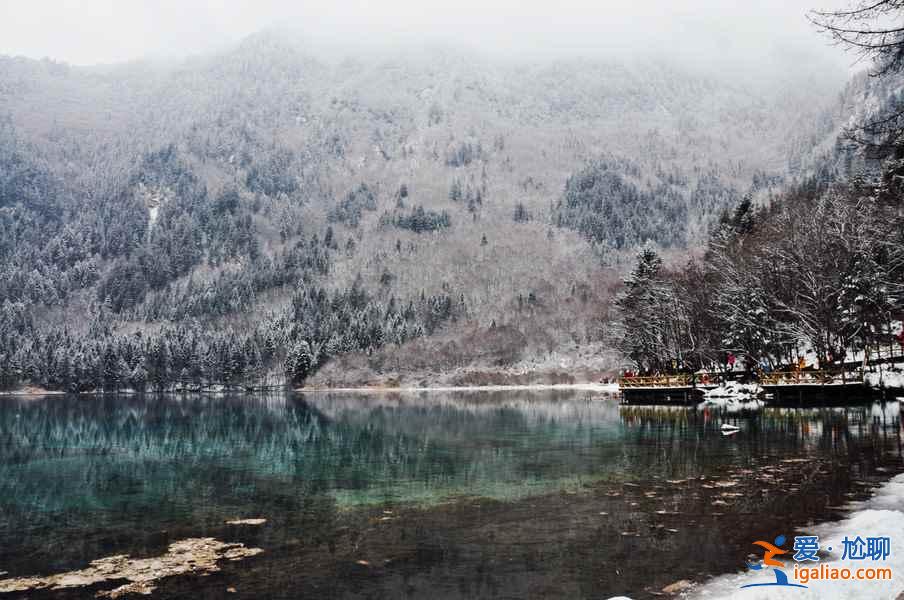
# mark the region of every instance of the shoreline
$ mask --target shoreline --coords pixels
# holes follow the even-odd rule
[[[423,392],[484,391],[517,391],[566,390],[617,393],[620,389],[617,383],[604,384],[598,383],[578,383],[574,384],[542,384],[447,386],[408,386],[392,387],[370,386],[346,387],[329,387],[275,388],[248,390],[235,389],[217,390],[194,390],[184,391],[170,390],[159,392],[144,392],[144,395],[225,395],[236,393],[246,393],[251,394],[276,392],[309,393],[339,392],[344,393],[390,393],[394,392],[407,393]],[[21,389],[15,390],[0,391],[0,396],[21,397],[61,396],[69,394],[79,396],[131,395],[142,395],[134,390],[125,390],[113,392],[91,391],[73,393],[56,390],[35,390]]]
[[[403,393],[436,392],[511,391],[535,391],[554,390],[588,391],[616,393],[620,390],[619,385],[615,383],[606,384],[598,383],[576,383],[572,384],[537,384],[452,386],[404,386],[394,387],[372,386],[346,387],[311,387],[293,388],[292,391],[298,393],[331,393],[335,392],[348,393]]]
[[[835,544],[836,551],[827,551],[820,562],[835,568],[847,568],[853,572],[858,566],[857,562],[841,557],[840,538],[866,535],[885,536],[890,539],[891,551],[887,560],[877,564],[889,568],[893,574],[891,579],[859,580],[855,579],[839,580],[811,580],[807,582],[809,588],[802,593],[796,590],[793,597],[813,600],[841,598],[868,597],[892,600],[900,598],[904,591],[904,523],[901,500],[904,495],[904,474],[896,474],[873,489],[868,499],[850,501],[844,507],[844,514],[838,519],[823,520],[793,529],[793,533],[813,535],[817,533],[818,538]],[[693,584],[682,597],[691,600],[729,598],[738,597],[741,585],[761,582],[766,578],[760,573],[747,569],[718,575],[702,583]]]
[[[330,387],[322,386],[278,389],[274,388],[254,390],[194,390],[184,391],[168,390],[160,392],[137,392],[133,390],[124,390],[113,392],[90,391],[86,392],[64,392],[57,390],[10,390],[0,391],[0,397],[29,398],[39,398],[45,396],[114,396],[169,395],[226,396],[232,394],[255,394],[279,392],[283,391],[299,394],[331,394],[335,393],[352,394],[409,394],[435,392],[516,392],[545,391],[581,391],[614,394],[623,391],[617,383],[539,383],[537,384],[491,385],[469,385],[457,386],[451,385],[407,386],[391,387],[385,386]],[[897,398],[904,398],[904,388],[896,387],[880,387],[869,385],[867,388],[874,392],[887,391]]]
[[[112,392],[107,392],[95,390],[82,392],[66,392],[58,390],[32,389],[25,388],[21,389],[0,391],[0,397],[35,397],[73,395],[81,396],[130,395],[226,395],[238,393],[252,394],[277,392],[306,393],[355,393],[374,394],[397,393],[450,392],[481,392],[530,391],[585,391],[603,393],[618,393],[623,390],[618,383],[587,383],[549,384],[516,384],[472,385],[384,386],[372,385],[331,387],[327,386],[317,386],[293,388],[285,388],[273,387],[249,390],[245,389],[222,389],[176,390],[141,392],[129,389]],[[870,382],[865,387],[875,392],[884,391],[890,392],[896,397],[899,392],[904,396],[904,386],[877,386]]]

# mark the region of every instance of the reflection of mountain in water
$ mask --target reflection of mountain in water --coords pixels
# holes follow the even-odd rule
[[[425,436],[453,443],[472,440],[485,436],[496,439],[507,431],[529,430],[536,434],[542,431],[552,436],[567,436],[570,441],[586,437],[588,432],[600,428],[608,428],[611,435],[618,436],[618,407],[613,394],[598,394],[561,390],[523,391],[493,391],[485,392],[469,390],[452,392],[409,392],[356,395],[325,393],[305,394],[303,400],[336,422],[374,425],[377,420],[382,428],[407,435]]]
[[[840,467],[873,468],[881,454],[900,454],[900,420],[897,405],[829,410],[766,410],[745,418],[729,417],[742,431],[728,439],[718,431],[724,418],[713,412],[619,406],[613,399],[576,392],[538,392],[359,395],[320,394],[292,396],[221,398],[54,398],[35,400],[0,399],[0,564],[8,564],[16,556],[69,556],[73,551],[64,545],[85,538],[85,547],[122,544],[164,529],[198,535],[234,516],[264,514],[291,529],[295,520],[330,520],[338,507],[364,503],[411,501],[429,504],[463,494],[509,500],[564,489],[578,490],[595,481],[674,479],[701,476],[771,458],[832,456]],[[94,548],[86,556],[101,556],[107,551]]]

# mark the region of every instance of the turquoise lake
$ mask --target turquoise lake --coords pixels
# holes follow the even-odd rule
[[[626,407],[609,394],[557,391],[284,394],[225,397],[0,397],[0,569],[6,579],[79,570],[95,559],[118,554],[146,557],[162,554],[173,541],[207,536],[264,550],[254,558],[223,563],[220,570],[205,576],[181,575],[160,580],[151,598],[599,597],[626,594],[634,598],[653,597],[664,586],[681,578],[697,581],[742,568],[752,540],[841,516],[845,502],[867,496],[871,488],[904,469],[900,409],[896,402],[818,409],[769,409],[739,415],[683,408]],[[91,597],[106,584],[89,589],[32,590],[21,597]],[[264,518],[263,526],[232,526],[226,520]],[[723,435],[723,422],[741,428],[735,435]]]

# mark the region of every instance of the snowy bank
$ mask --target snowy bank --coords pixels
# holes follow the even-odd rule
[[[866,598],[878,600],[895,600],[904,590],[904,474],[897,476],[879,488],[870,500],[852,504],[853,511],[843,520],[809,527],[795,533],[799,535],[817,535],[822,551],[832,548],[818,563],[806,562],[800,566],[815,567],[823,563],[827,568],[850,569],[853,574],[860,568],[891,568],[892,579],[883,581],[845,580],[811,580],[806,583],[807,588],[770,586],[739,589],[743,585],[776,581],[771,569],[759,571],[746,570],[739,573],[717,577],[685,594],[686,598],[713,599],[764,600],[769,599],[820,600]],[[844,537],[854,539],[857,535],[864,539],[871,537],[890,537],[890,553],[885,561],[859,560],[841,560]],[[790,558],[785,558],[785,571],[791,583],[803,583],[793,580],[794,563]],[[791,549],[795,532],[775,532],[785,534],[788,540],[783,547]],[[752,553],[757,548],[751,546]]]

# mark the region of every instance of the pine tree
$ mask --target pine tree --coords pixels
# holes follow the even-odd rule
[[[129,378],[129,384],[132,389],[139,393],[144,393],[148,380],[148,373],[142,361],[133,369]]]
[[[111,392],[119,389],[121,382],[121,378],[124,372],[119,369],[121,358],[117,356],[115,349],[112,344],[108,343],[105,348],[102,361],[103,367],[103,387],[105,391]]]
[[[460,181],[456,178],[454,178],[449,193],[449,199],[456,202],[462,200],[463,196],[462,186]]]
[[[285,364],[285,371],[288,382],[295,386],[299,386],[303,385],[305,380],[310,372],[313,365],[314,361],[309,344],[306,341],[302,340],[295,343],[287,356]]]
[[[659,368],[664,361],[661,352],[663,335],[662,316],[657,310],[660,304],[658,290],[660,272],[662,268],[662,260],[651,246],[645,246],[637,256],[637,263],[629,278],[625,282],[625,292],[618,298],[617,303],[622,315],[622,334],[618,344],[621,351],[642,369]]]

